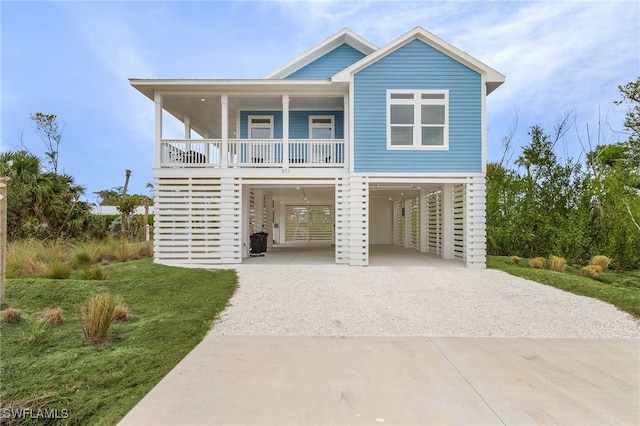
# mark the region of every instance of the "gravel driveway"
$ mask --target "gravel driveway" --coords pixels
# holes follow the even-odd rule
[[[609,304],[512,276],[501,271],[413,266],[385,266],[351,267],[344,265],[238,265],[239,287],[230,304],[214,324],[212,333],[218,335],[367,336],[497,337],[566,338],[640,338],[640,322]]]

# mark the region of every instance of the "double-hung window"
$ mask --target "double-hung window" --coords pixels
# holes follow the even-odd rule
[[[449,94],[447,90],[387,90],[387,148],[392,150],[401,149],[423,149],[444,150],[448,149],[448,106]]]

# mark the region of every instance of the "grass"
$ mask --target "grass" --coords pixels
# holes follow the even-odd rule
[[[1,376],[0,399],[3,408],[19,408],[68,410],[69,418],[56,420],[56,424],[85,424],[114,425],[204,337],[216,315],[223,310],[235,289],[237,280],[235,272],[226,270],[214,271],[176,268],[153,264],[149,258],[104,266],[108,279],[90,281],[75,279],[57,280],[38,278],[7,279],[7,305],[20,310],[27,321],[1,325],[0,358]],[[112,323],[109,332],[109,342],[91,346],[85,342],[79,317],[82,304],[90,297],[103,293],[118,294],[135,315],[128,321]],[[36,318],[50,307],[59,307],[65,314],[65,321],[57,325],[44,325]]]
[[[640,319],[640,270],[624,272],[608,271],[596,279],[590,278],[583,275],[582,266],[567,265],[564,273],[560,274],[547,269],[541,269],[512,265],[510,257],[502,256],[487,256],[487,267],[504,271],[510,274],[551,286],[576,294],[595,298],[610,303],[620,309]]]

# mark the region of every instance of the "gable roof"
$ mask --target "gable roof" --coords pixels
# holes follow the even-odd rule
[[[340,46],[346,44],[361,52],[367,56],[379,48],[347,28],[344,29],[304,52],[292,60],[262,77],[264,79],[283,79],[331,51]]]
[[[483,75],[485,79],[488,94],[504,83],[506,77],[499,72],[452,45],[439,38],[421,27],[417,27],[401,36],[355,63],[332,76],[331,80],[334,82],[349,82],[353,74],[358,72],[391,53],[410,42],[416,39],[420,40],[443,53]]]

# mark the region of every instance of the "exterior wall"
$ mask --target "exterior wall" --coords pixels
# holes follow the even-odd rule
[[[291,111],[289,117],[289,139],[305,139],[309,138],[309,116],[314,115],[334,115],[335,139],[344,139],[344,115],[343,111]],[[283,120],[282,111],[240,111],[240,138],[244,139],[248,138],[248,116],[274,116],[274,138],[279,139],[283,138]]]
[[[379,172],[482,172],[482,86],[480,74],[419,40],[414,40],[354,75],[354,171],[358,173]],[[386,115],[387,89],[449,90],[449,149],[444,151],[428,150],[387,150],[386,137]]]
[[[326,79],[361,59],[365,56],[363,53],[346,44],[343,44],[295,72],[289,75],[287,79]]]
[[[241,215],[241,186],[236,178],[156,177],[154,183],[154,201],[156,208],[154,223],[154,254],[156,263],[184,266],[203,266],[215,264],[241,263],[241,240],[242,236]]]

